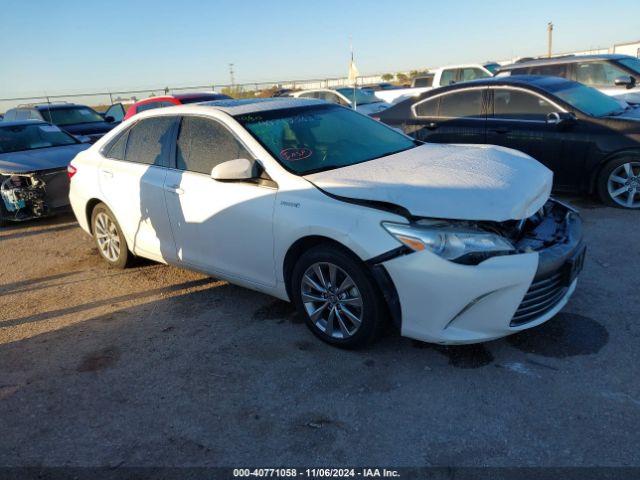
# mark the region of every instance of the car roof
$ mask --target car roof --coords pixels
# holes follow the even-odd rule
[[[438,89],[432,90],[426,93],[438,92],[442,91],[468,87],[469,86],[488,86],[501,85],[524,86],[531,86],[540,88],[545,90],[559,85],[571,83],[577,83],[560,77],[537,75],[512,75],[514,76],[492,77],[483,78],[464,82],[455,83]]]
[[[233,116],[244,114],[308,106],[323,105],[327,105],[324,101],[313,99],[286,97],[277,97],[273,98],[260,98],[240,99],[218,100],[193,104],[194,108],[211,108],[222,111]],[[181,107],[172,107],[176,109]]]
[[[33,119],[27,119],[29,120],[9,121],[4,121],[0,122],[0,128],[3,127],[21,126],[26,125],[41,124],[48,125],[48,123],[41,120]]]
[[[591,55],[577,55],[565,56],[541,59],[533,59],[500,67],[500,71],[505,71],[517,68],[523,68],[528,67],[549,65],[601,60],[617,60],[625,58],[634,58],[627,55],[617,54],[595,54]]]

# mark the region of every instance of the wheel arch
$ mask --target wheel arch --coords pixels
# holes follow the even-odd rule
[[[92,215],[93,211],[97,205],[101,203],[106,204],[103,200],[96,198],[92,198],[86,203],[85,210],[85,218],[90,232],[93,236],[93,226],[91,220]]]
[[[604,157],[603,159],[594,170],[592,177],[590,180],[589,191],[590,194],[597,192],[598,188],[598,181],[603,171],[610,162],[619,158],[623,157],[628,156],[636,158],[640,161],[640,149],[636,148],[630,148],[626,149],[620,150],[611,153]]]
[[[331,238],[321,235],[308,235],[297,240],[290,246],[285,255],[283,263],[283,277],[288,298],[292,300],[291,283],[291,277],[295,264],[302,254],[312,248],[322,245],[330,245],[335,246],[356,259],[361,262],[363,266],[373,279],[378,288],[382,294],[392,320],[399,329],[401,325],[401,312],[398,293],[395,286],[387,271],[381,263],[373,263],[368,260],[364,260],[350,248],[344,244]]]

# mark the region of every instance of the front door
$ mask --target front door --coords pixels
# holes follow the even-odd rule
[[[168,172],[165,182],[165,195],[176,245],[176,257],[185,264],[210,273],[268,286],[275,286],[273,223],[274,205],[277,189],[252,182],[224,182],[213,180],[210,175],[213,168],[224,161],[241,158],[252,159],[253,157],[228,129],[218,121],[211,118],[195,116],[183,116],[179,131],[173,168]]]
[[[506,87],[492,89],[493,95],[493,112],[487,116],[487,143],[506,147],[521,151],[531,156],[546,166],[554,172],[554,186],[561,188],[568,188],[575,180],[575,173],[571,167],[571,159],[562,158],[564,131],[556,125],[548,123],[547,116],[554,112],[558,113],[561,109],[553,104],[548,100],[535,93],[520,89]]]

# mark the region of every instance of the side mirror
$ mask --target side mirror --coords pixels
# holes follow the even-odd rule
[[[547,113],[546,122],[549,125],[556,125],[554,126],[565,128],[573,125],[577,122],[577,118],[574,113],[570,112],[552,112],[548,114]]]
[[[624,86],[628,89],[634,88],[636,84],[636,79],[632,76],[620,76],[614,80],[614,84],[617,86]]]
[[[104,120],[108,123],[113,123],[115,120],[116,119],[112,116],[108,115],[104,117]]]
[[[214,180],[223,181],[235,181],[250,180],[255,178],[254,169],[255,162],[243,158],[226,161],[219,164],[212,169],[211,176]]]

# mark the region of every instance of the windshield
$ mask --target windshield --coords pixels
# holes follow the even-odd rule
[[[102,116],[92,109],[88,107],[66,107],[63,108],[42,109],[40,112],[45,120],[50,123],[61,126],[75,124],[92,123],[103,122],[104,120]]]
[[[625,66],[635,72],[635,73],[640,74],[640,59],[631,57],[629,58],[619,59],[618,62],[619,63]]]
[[[365,90],[357,88],[339,88],[335,90],[346,97],[349,101],[353,103],[355,97],[356,106],[361,105],[375,103],[383,101],[378,97],[375,94],[372,90]]]
[[[500,64],[496,63],[491,63],[489,64],[485,64],[484,67],[485,68],[495,75],[495,74],[500,67]]]
[[[54,125],[41,124],[26,125],[0,126],[0,153],[5,153],[43,148],[54,147],[74,144],[79,143],[72,137]]]
[[[591,116],[598,117],[613,115],[623,112],[625,108],[624,102],[618,101],[607,95],[593,88],[574,82],[562,82],[557,88],[552,89],[552,93],[567,103],[579,110]]]
[[[300,107],[241,115],[235,118],[288,170],[301,175],[352,165],[389,155],[415,147],[414,141],[379,122],[346,108],[334,105],[319,105],[311,107]]]

